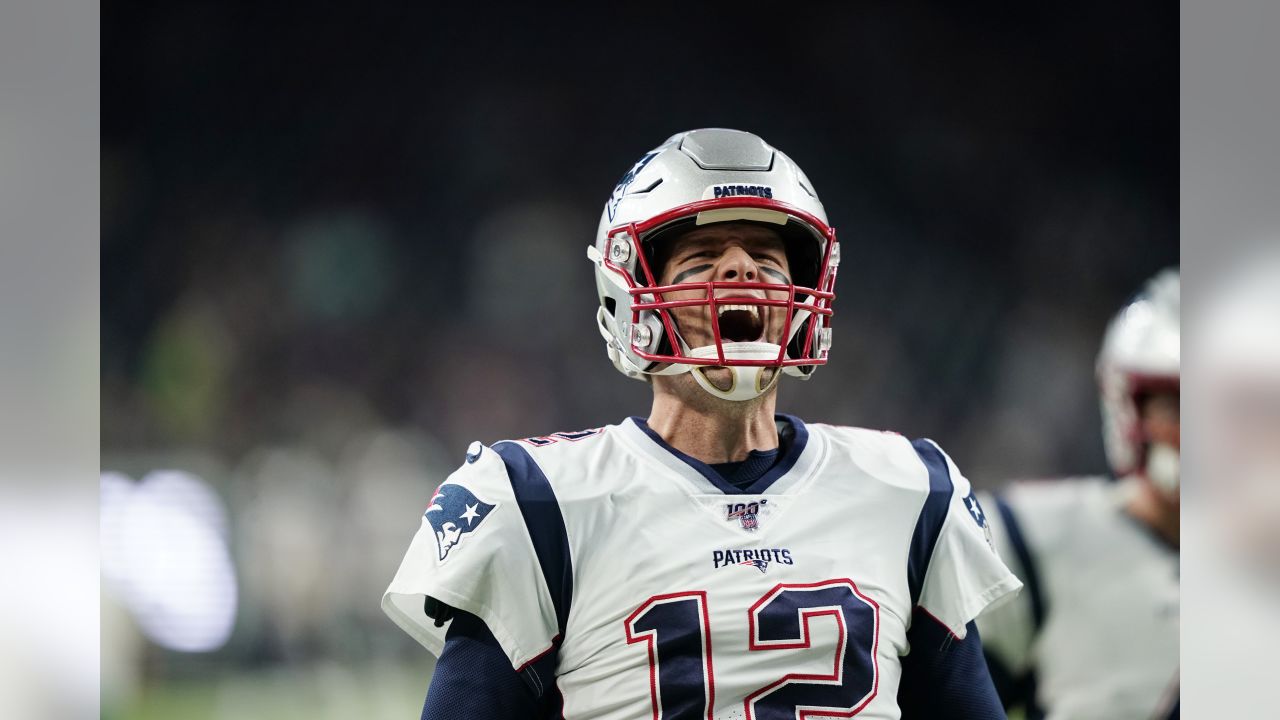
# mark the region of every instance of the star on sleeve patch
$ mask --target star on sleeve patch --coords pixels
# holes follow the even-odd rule
[[[496,505],[482,500],[469,490],[461,485],[446,483],[439,487],[425,513],[425,517],[434,529],[439,551],[438,560],[443,563],[448,557],[452,549],[477,530]]]
[[[994,549],[990,528],[987,522],[985,514],[979,503],[978,498],[971,488],[964,500],[964,504],[974,522],[981,528],[983,532],[988,545]]]

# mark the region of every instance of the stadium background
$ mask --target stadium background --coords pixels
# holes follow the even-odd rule
[[[811,177],[846,248],[837,291],[833,360],[810,383],[784,383],[780,407],[805,417],[937,438],[980,487],[1014,478],[1104,470],[1091,365],[1105,320],[1148,275],[1178,260],[1177,6],[1149,4],[951,8],[910,3],[805,5],[717,3],[556,11],[545,7],[268,8],[217,3],[135,3],[103,13],[102,210],[103,717],[113,718],[400,718],[417,716],[431,660],[379,612],[378,601],[436,484],[460,461],[466,444],[605,424],[647,410],[647,388],[614,372],[593,326],[594,290],[585,252],[608,191],[639,155],[680,129],[719,125],[753,130],[792,156]]]

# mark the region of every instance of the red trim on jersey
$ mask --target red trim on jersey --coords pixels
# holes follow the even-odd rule
[[[542,436],[535,436],[519,439],[518,441],[537,448],[544,447],[561,441],[576,442],[597,436],[607,430],[607,426],[602,427],[590,428],[578,431],[560,431]],[[569,437],[574,435],[578,437]]]
[[[553,638],[549,647],[537,654],[532,658],[516,668],[517,673],[522,672],[532,664],[541,659],[553,650],[557,648],[562,637],[558,634]]]
[[[962,642],[963,640],[960,636],[956,635],[947,624],[932,613],[922,605],[918,605],[915,607],[928,617],[940,625],[958,642]]]

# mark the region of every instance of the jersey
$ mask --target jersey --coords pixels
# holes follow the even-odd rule
[[[1129,494],[1138,489],[1136,478],[1115,482],[1102,478],[1016,483],[1000,498],[987,498],[994,541],[1028,586],[1018,599],[980,618],[978,625],[986,652],[1013,675],[1033,677],[1034,702],[1049,719],[1169,718],[1177,704],[1179,647],[1179,553],[1123,509]]]
[[[742,492],[729,485],[707,466],[673,449],[637,418],[601,429],[472,447],[467,463],[440,486],[382,603],[387,614],[437,655],[447,630],[424,613],[425,596],[481,617],[517,670],[555,653],[554,683],[563,700],[563,716],[578,719],[677,718],[794,720],[798,714],[899,718],[896,695],[907,631],[918,607],[961,638],[972,618],[1021,587],[989,543],[983,514],[967,481],[937,445],[877,431],[814,425],[781,415],[794,429],[793,440],[775,466]]]

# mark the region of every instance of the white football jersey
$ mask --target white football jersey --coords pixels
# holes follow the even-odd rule
[[[1000,499],[984,498],[997,547],[1028,586],[1018,599],[982,617],[978,622],[984,648],[1015,676],[1034,671],[1036,701],[1049,720],[1167,718],[1178,700],[1179,631],[1179,553],[1123,509],[1137,479],[1114,482],[1104,478],[1015,483]]]
[[[795,432],[784,457],[744,493],[728,485],[709,467],[672,449],[636,417],[606,428],[472,447],[467,463],[441,485],[383,601],[384,611],[432,652],[440,654],[446,631],[424,614],[424,595],[481,617],[518,670],[554,650],[564,716],[577,719],[694,718],[796,719],[798,713],[898,719],[896,696],[908,628],[917,605],[962,638],[968,621],[1021,586],[991,547],[983,515],[966,479],[934,444],[879,431],[806,424],[787,416]]]

